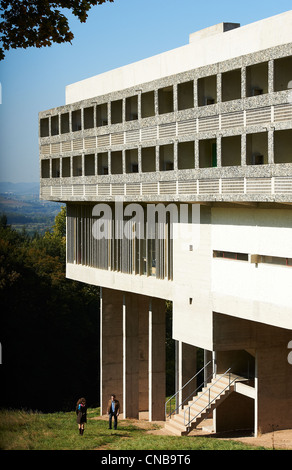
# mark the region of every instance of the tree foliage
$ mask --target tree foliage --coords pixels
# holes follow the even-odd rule
[[[2,220],[0,227],[0,290],[2,363],[0,368],[1,380],[1,407],[25,408],[42,411],[71,410],[79,397],[84,395],[92,406],[99,406],[99,288],[66,279],[65,272],[63,229],[67,210],[63,208],[56,218],[53,230],[44,236],[32,239],[15,231]]]
[[[0,60],[4,59],[4,52],[12,48],[20,48],[35,47],[39,48],[57,43],[72,42],[74,35],[70,29],[68,20],[62,10],[67,9],[83,23],[87,21],[88,13],[92,6],[100,5],[107,2],[112,2],[115,0],[60,0],[56,1],[44,0],[0,0],[0,40],[2,44],[0,48]]]

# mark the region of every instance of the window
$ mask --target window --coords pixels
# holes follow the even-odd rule
[[[138,173],[139,169],[138,168],[138,149],[132,149],[130,150],[126,150],[126,173]]]
[[[61,114],[61,134],[64,134],[69,132],[70,131],[69,126],[69,113],[63,113],[65,114]]]
[[[173,112],[174,108],[173,103],[173,87],[171,86],[167,86],[169,87],[165,87],[158,90],[158,102],[159,114],[161,114]]]
[[[95,156],[94,154],[84,155],[84,164],[85,176],[90,176],[95,175]]]
[[[108,125],[108,107],[106,103],[95,106],[97,107],[96,108],[96,126],[99,127]]]
[[[275,131],[274,136],[274,163],[292,163],[292,129],[285,130]]]
[[[203,106],[215,104],[217,101],[217,77],[218,76],[214,75],[213,76],[205,77],[199,79],[198,82],[198,106]]]
[[[155,115],[155,104],[154,91],[149,91],[151,92],[146,92],[141,94],[141,114],[142,118],[145,118],[150,117]]]
[[[122,100],[117,100],[112,102],[111,103],[111,123],[114,124],[121,123],[122,121]]]
[[[57,114],[56,116],[52,116],[51,121],[51,134],[52,136],[60,134],[59,133],[59,117]]]
[[[107,152],[103,152],[103,153],[98,154],[98,175],[108,175],[108,154]]]
[[[41,137],[45,137],[49,136],[49,118],[44,118],[40,120],[40,135]]]
[[[178,84],[177,90],[178,102],[178,110],[182,110],[195,107],[194,106],[194,84],[193,80],[188,82]]]
[[[178,143],[178,169],[190,169],[195,167],[195,161],[194,142],[192,141],[190,142],[182,142]]]
[[[50,161],[47,159],[41,161],[41,177],[44,178],[50,178]]]
[[[94,109],[93,107],[89,107],[84,109],[84,129],[94,128]]]
[[[111,174],[119,174],[123,173],[122,158],[122,151],[113,151],[115,152],[111,152]]]
[[[222,137],[222,166],[226,167],[227,166],[240,166],[241,164],[241,136],[232,136],[228,137]]]
[[[156,148],[154,147],[145,147],[147,148],[142,148],[142,172],[155,172],[156,170]]]
[[[246,161],[247,165],[260,165],[268,163],[268,135],[267,131],[262,133],[248,134],[246,140]]]
[[[82,159],[81,155],[77,155],[79,156],[73,156],[73,176],[75,177],[82,176]]]
[[[207,140],[203,140],[199,141],[199,167],[202,168],[217,167],[217,148],[216,139],[205,139]]]
[[[70,157],[64,157],[66,158],[62,158],[62,177],[69,177],[71,176],[70,161],[71,161]]]
[[[126,98],[126,121],[138,120],[138,98],[137,96],[133,96],[133,97]]]
[[[164,145],[160,146],[159,151],[159,159],[160,171],[169,171],[174,169],[174,148],[173,144],[166,144],[168,145]]]
[[[72,130],[73,132],[81,130],[81,109],[72,112]]]
[[[262,63],[249,66],[246,69],[246,96],[248,97],[257,96],[268,93],[268,62],[264,62],[266,63]]]
[[[243,261],[248,261],[249,257],[248,258],[248,254],[244,253],[240,253],[223,251],[213,251],[213,257],[215,258],[219,258],[232,260]]]
[[[223,102],[228,101],[239,99],[241,98],[241,69],[237,69],[237,70],[230,71],[223,73],[222,74],[222,100]]]
[[[59,158],[56,158],[52,159],[52,177],[55,178],[59,178],[60,176],[60,160]]]
[[[277,59],[274,61],[274,91],[281,91],[286,90],[289,88],[289,84],[292,80],[292,56],[291,56],[283,58]]]

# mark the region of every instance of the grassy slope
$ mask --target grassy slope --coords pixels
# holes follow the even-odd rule
[[[29,413],[22,411],[11,411],[1,410],[0,415],[0,449],[5,450],[109,450],[237,450],[263,449],[255,447],[249,447],[237,442],[199,437],[189,437],[161,436],[146,434],[146,429],[136,427],[131,420],[124,420],[119,422],[118,431],[108,430],[108,421],[91,419],[98,416],[98,409],[90,409],[88,413],[88,420],[84,435],[80,437],[76,420],[75,412],[45,414],[37,413]],[[154,429],[158,425],[153,424]]]

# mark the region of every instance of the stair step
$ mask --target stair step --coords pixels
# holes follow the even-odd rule
[[[220,403],[224,399],[234,390],[234,382],[230,386],[230,381],[233,381],[236,376],[231,376],[222,377],[218,376],[199,392],[197,396],[193,397],[193,400],[189,401],[187,405],[180,409],[179,413],[172,415],[165,425],[165,428],[174,434],[179,435],[186,435],[208,416]],[[185,427],[185,419],[191,421],[189,427]]]

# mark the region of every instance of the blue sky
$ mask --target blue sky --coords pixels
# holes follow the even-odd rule
[[[0,79],[2,91],[2,103],[0,107],[0,181],[21,182],[39,182],[38,132],[38,112],[65,104],[65,86],[89,77],[154,55],[187,44],[190,33],[221,22],[237,22],[243,25],[291,10],[291,0],[268,0],[257,2],[250,0],[239,2],[232,0],[210,0],[206,2],[198,0],[115,0],[115,2],[92,8],[86,23],[82,24],[70,15],[70,25],[75,37],[72,44],[53,45],[52,47],[39,49],[34,48],[14,50],[8,52],[4,61],[0,62]]]

